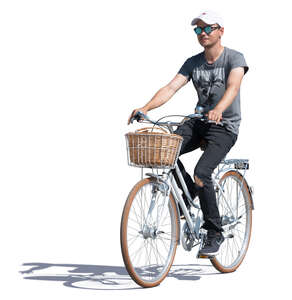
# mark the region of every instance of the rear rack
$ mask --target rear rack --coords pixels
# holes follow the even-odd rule
[[[226,159],[228,160],[224,160],[220,163],[223,164],[227,165],[231,165],[233,164],[235,169],[244,170],[248,170],[249,168],[249,160],[247,159]]]

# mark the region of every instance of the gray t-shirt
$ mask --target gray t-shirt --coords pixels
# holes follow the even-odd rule
[[[249,70],[243,54],[237,51],[224,47],[224,50],[217,60],[212,64],[208,64],[206,60],[203,52],[189,58],[185,62],[178,72],[188,78],[189,81],[191,78],[198,94],[198,101],[197,105],[204,107],[204,112],[207,112],[215,107],[218,102],[222,98],[227,87],[227,80],[230,72],[233,68],[240,67],[244,67],[244,74]],[[240,101],[240,90],[232,103],[223,113],[223,122],[227,129],[238,135],[241,118]]]

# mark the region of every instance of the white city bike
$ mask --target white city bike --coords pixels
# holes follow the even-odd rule
[[[212,176],[225,239],[221,246],[218,254],[212,257],[200,256],[198,252],[204,244],[207,231],[201,228],[203,217],[198,198],[192,199],[177,163],[177,159],[180,149],[179,137],[173,134],[174,127],[182,125],[185,120],[192,118],[202,119],[203,115],[199,113],[186,116],[181,122],[171,122],[153,121],[147,116],[139,112],[131,119],[144,123],[149,123],[160,128],[167,129],[169,133],[139,132],[134,136],[126,135],[129,164],[136,167],[149,168],[151,172],[134,185],[128,196],[123,210],[120,230],[121,250],[126,269],[133,280],[142,287],[153,287],[159,285],[167,275],[172,265],[175,256],[177,245],[181,244],[186,251],[190,251],[196,247],[197,251],[197,258],[209,258],[214,267],[222,273],[233,272],[240,266],[246,254],[250,241],[252,225],[252,212],[254,208],[252,194],[252,189],[248,184],[244,176],[249,167],[249,161],[245,159],[224,159],[215,170]],[[177,183],[174,177],[175,172],[191,207],[186,206]],[[180,216],[179,205],[183,214]],[[169,140],[164,140],[167,136]]]

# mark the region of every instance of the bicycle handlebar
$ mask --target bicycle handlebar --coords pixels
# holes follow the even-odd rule
[[[151,120],[148,116],[139,111],[130,119],[130,123],[133,123],[134,120],[138,121],[136,122],[141,122],[143,119],[150,123],[154,124],[152,125],[163,126],[168,126],[166,127],[173,126],[178,126],[182,125],[185,121],[185,119],[184,119],[180,122],[172,122],[168,121],[164,122]],[[209,120],[208,120],[206,116],[201,113],[193,113],[195,114],[185,115],[175,115],[190,119],[197,119],[210,123],[216,123],[215,121]],[[222,126],[224,125],[222,124],[224,123],[220,122],[216,124]]]

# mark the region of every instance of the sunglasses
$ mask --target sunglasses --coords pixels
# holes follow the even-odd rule
[[[209,34],[213,31],[220,28],[220,26],[212,26],[208,25],[208,26],[203,27],[205,28],[199,27],[195,27],[194,30],[197,35],[200,35],[203,31],[207,34]]]

